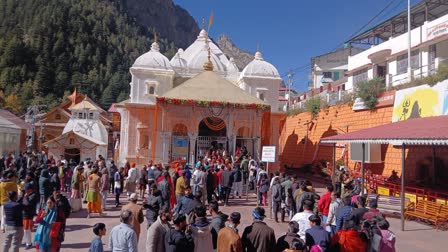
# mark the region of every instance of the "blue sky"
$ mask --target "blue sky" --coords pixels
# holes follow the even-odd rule
[[[375,24],[407,8],[407,0],[275,0],[172,0],[177,4],[185,8],[200,25],[204,17],[208,21],[211,11],[214,11],[214,21],[210,31],[210,36],[216,39],[222,33],[227,34],[238,47],[251,52],[255,52],[258,42],[265,59],[277,67],[281,75],[287,73],[289,69],[293,69],[310,64],[311,57],[330,52],[343,42],[378,13],[387,5],[393,1],[389,8],[372,23]],[[294,80],[294,88],[301,91],[305,90],[310,72],[309,67],[295,73]],[[418,0],[411,0],[413,4],[419,2]]]

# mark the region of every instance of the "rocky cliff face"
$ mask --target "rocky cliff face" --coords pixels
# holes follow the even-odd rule
[[[185,48],[191,44],[196,38],[200,30],[195,20],[186,10],[175,4],[170,0],[122,0],[127,10],[128,14],[136,19],[137,23],[149,29],[155,29],[158,34],[169,41],[173,42],[176,47]]]
[[[241,70],[249,63],[254,59],[254,54],[240,49],[237,47],[235,45],[230,39],[230,38],[223,34],[222,35],[221,34],[216,42],[217,44],[224,53],[225,54],[229,57],[233,57],[237,66]]]

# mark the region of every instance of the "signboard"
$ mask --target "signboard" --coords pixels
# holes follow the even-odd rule
[[[261,161],[264,162],[275,162],[276,160],[276,146],[263,146],[262,149],[262,156]]]
[[[188,147],[189,141],[188,137],[173,137],[172,144],[172,153],[173,159],[186,159],[188,156]]]
[[[442,35],[448,34],[448,21],[446,21],[432,26],[428,28],[427,29],[427,40],[431,40]]]
[[[417,201],[417,196],[415,194],[405,193],[405,198],[409,198],[410,202],[416,203]]]
[[[436,201],[438,204],[447,205],[447,200],[441,199],[436,199]]]
[[[389,196],[390,194],[390,190],[388,188],[379,186],[378,185],[377,192],[380,195],[384,195]]]
[[[396,91],[394,106],[392,117],[392,122],[402,121],[407,119],[428,117],[444,115],[448,115],[448,80],[445,80],[434,86],[424,85]]]
[[[393,90],[389,90],[391,91],[387,91],[380,94],[378,98],[377,103],[375,106],[375,108],[390,106],[394,104],[395,92],[397,91]],[[352,110],[355,111],[364,110],[368,109],[365,105],[363,100],[360,98],[356,98],[352,107]]]

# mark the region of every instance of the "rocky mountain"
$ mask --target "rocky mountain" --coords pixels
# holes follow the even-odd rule
[[[249,63],[254,59],[254,54],[243,50],[238,48],[231,40],[228,36],[227,36],[223,34],[218,37],[217,44],[224,53],[225,54],[229,57],[233,57],[237,66],[241,70]]]
[[[172,2],[172,0],[121,0],[126,8],[129,15],[135,18],[137,23],[146,27],[149,29],[155,29],[160,36],[165,38],[169,41],[174,42],[175,46],[181,48],[185,48],[191,44],[196,38],[200,30],[194,19],[186,10]]]

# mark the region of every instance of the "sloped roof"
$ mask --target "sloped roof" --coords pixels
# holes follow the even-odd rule
[[[99,107],[93,104],[90,100],[84,99],[84,100],[74,105],[69,108],[71,110],[82,110],[86,109],[91,110],[99,110]]]
[[[50,144],[55,142],[58,143],[58,141],[59,141],[68,137],[71,135],[74,135],[87,140],[88,141],[96,145],[98,145],[102,146],[107,145],[107,144],[99,140],[93,138],[84,134],[78,133],[74,131],[70,131],[63,134],[58,137],[48,141],[44,143],[44,146],[48,146]]]
[[[448,115],[431,117],[411,119],[374,127],[339,135],[328,137],[321,139],[321,143],[335,143],[339,142],[354,143],[392,144],[395,145],[448,145]]]
[[[12,113],[6,110],[0,109],[0,117],[12,123],[21,129],[31,129],[31,125],[23,120]]]
[[[212,71],[205,71],[186,81],[180,85],[160,96],[170,99],[176,99],[189,100],[225,102],[244,104],[257,104],[268,105],[267,103],[251,95]]]

